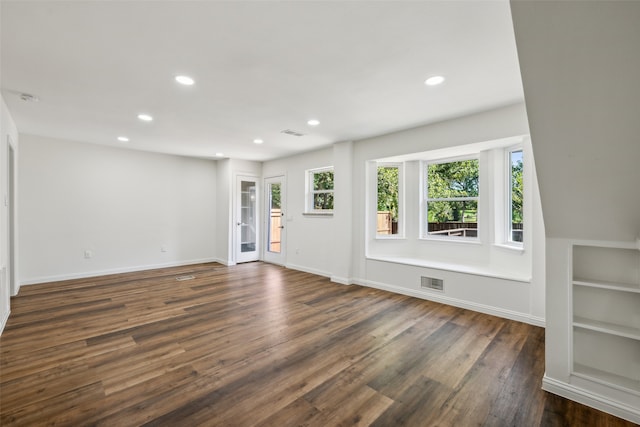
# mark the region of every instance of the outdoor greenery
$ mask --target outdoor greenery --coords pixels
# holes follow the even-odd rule
[[[511,212],[511,218],[513,223],[521,224],[523,221],[523,168],[522,151],[512,153],[511,158],[511,195],[512,199]]]
[[[395,166],[379,166],[377,170],[377,211],[390,212],[391,218],[393,222],[398,222],[399,188],[399,168]]]
[[[279,184],[271,184],[270,186],[271,202],[271,209],[280,209],[281,207],[281,185]]]
[[[474,198],[479,196],[479,163],[477,159],[468,160],[428,165],[427,177],[428,197],[432,201],[428,203],[428,222],[435,222],[439,223],[448,222],[477,222],[477,200],[437,201],[437,199],[456,198]]]
[[[334,186],[334,172],[331,170],[325,171],[313,173],[313,210],[332,210],[334,207],[334,196],[333,192]]]

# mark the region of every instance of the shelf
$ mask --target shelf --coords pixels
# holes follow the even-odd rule
[[[573,326],[580,328],[614,335],[626,338],[628,338],[640,341],[640,328],[619,325],[611,323],[590,319],[584,317],[574,316]]]
[[[625,377],[576,363],[574,364],[573,375],[579,377],[599,383],[614,388],[632,392],[635,394],[640,394],[640,380],[636,380]]]
[[[602,281],[592,280],[580,278],[574,278],[573,285],[580,286],[603,289],[626,292],[636,293],[640,293],[640,285],[636,284],[626,283],[621,283]]]

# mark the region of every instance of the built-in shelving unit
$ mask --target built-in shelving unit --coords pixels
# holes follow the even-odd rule
[[[584,244],[572,245],[572,259],[573,264],[571,281],[572,323],[572,376],[592,382],[629,394],[640,396],[640,251],[633,246],[619,247],[609,244]]]

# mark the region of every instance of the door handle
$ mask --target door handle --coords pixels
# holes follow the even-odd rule
[[[247,225],[247,224],[240,222],[238,222],[237,225],[239,226],[243,225]]]
[[[281,225],[282,226],[277,227],[281,229],[282,229],[285,227]]]

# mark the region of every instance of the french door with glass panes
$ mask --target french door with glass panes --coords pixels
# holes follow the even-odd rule
[[[285,184],[284,175],[265,179],[265,204],[266,208],[265,215],[265,237],[264,254],[263,259],[267,262],[283,265],[285,264],[286,230],[285,225]]]
[[[236,263],[248,262],[258,260],[259,256],[258,248],[259,244],[258,200],[257,178],[244,176],[238,176],[236,188],[236,210],[235,219],[236,229],[235,238],[236,242],[235,253]]]

